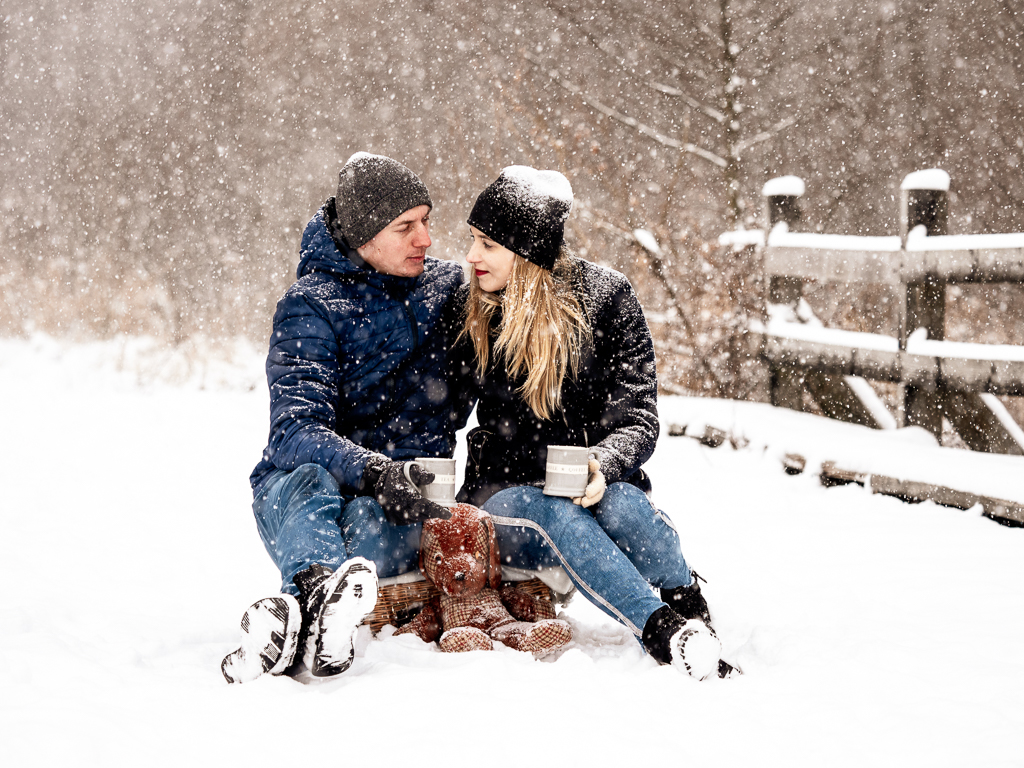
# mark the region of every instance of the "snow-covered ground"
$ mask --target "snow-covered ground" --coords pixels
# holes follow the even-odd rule
[[[1002,527],[976,513],[874,496],[858,486],[823,489],[811,473],[791,477],[780,470],[779,455],[802,444],[812,459],[839,441],[847,463],[876,461],[885,449],[875,439],[849,439],[819,418],[757,406],[665,398],[664,420],[720,420],[727,413],[750,441],[746,448],[705,448],[693,440],[663,436],[650,467],[658,500],[681,528],[685,553],[701,574],[728,656],[747,672],[738,679],[698,683],[645,657],[632,638],[577,596],[565,612],[578,637],[558,658],[542,662],[512,651],[445,655],[413,638],[360,636],[356,663],[339,681],[313,687],[279,677],[231,687],[220,677],[219,662],[235,645],[238,619],[248,603],[277,589],[278,577],[259,540],[249,507],[248,474],[265,442],[268,410],[260,354],[241,347],[219,365],[192,365],[203,352],[180,357],[126,343],[71,347],[38,337],[29,341],[0,341],[0,400],[6,408],[0,454],[4,493],[0,542],[0,755],[7,766],[357,765],[519,765],[854,766],[1024,766],[1024,530]],[[966,454],[932,448],[926,464],[954,476]],[[918,446],[906,439],[891,445],[892,455],[912,456]],[[991,485],[1005,493],[1010,479],[996,470]]]

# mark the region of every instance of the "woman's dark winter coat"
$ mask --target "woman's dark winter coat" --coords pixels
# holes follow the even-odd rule
[[[343,494],[355,495],[367,460],[373,451],[399,460],[421,456],[452,456],[455,436],[449,416],[443,333],[440,325],[442,309],[463,278],[460,265],[427,257],[423,274],[415,279],[379,274],[329,231],[336,216],[332,197],[307,224],[302,240],[297,280],[278,303],[266,366],[271,400],[269,443],[250,480],[255,493],[273,469],[292,470],[305,463],[319,464],[339,481]]]
[[[523,380],[510,380],[504,361],[492,359],[484,376],[478,376],[472,343],[466,335],[458,339],[450,353],[450,382],[456,394],[457,422],[463,423],[476,400],[479,426],[469,433],[466,478],[458,498],[478,506],[500,489],[516,485],[543,485],[548,444],[595,447],[607,483],[626,481],[645,487],[648,481],[639,467],[652,456],[658,434],[656,366],[652,340],[640,305],[627,279],[618,272],[573,258],[572,282],[590,321],[594,341],[585,352],[581,368],[574,380],[567,376],[562,387],[562,410],[546,421],[538,419],[517,391]],[[469,289],[465,284],[456,293],[447,318],[456,335],[462,326]]]

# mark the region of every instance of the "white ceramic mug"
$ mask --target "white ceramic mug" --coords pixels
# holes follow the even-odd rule
[[[574,446],[552,446],[547,447],[546,471],[545,484],[542,492],[546,495],[574,498],[582,497],[585,492],[589,476],[589,448]]]
[[[417,487],[425,498],[441,506],[450,507],[456,505],[456,463],[454,459],[427,457],[415,458],[412,462],[435,475],[434,482]],[[410,467],[406,466],[405,473],[408,479],[412,482],[409,472]]]

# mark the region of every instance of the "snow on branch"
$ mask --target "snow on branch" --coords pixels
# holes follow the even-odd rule
[[[638,228],[633,230],[633,236],[637,243],[647,251],[655,256],[660,257],[663,255],[661,247],[653,233],[645,229]]]
[[[665,146],[695,155],[721,168],[727,167],[728,162],[720,156],[691,143],[683,142],[665,135],[629,116],[624,114],[585,94],[580,87],[561,77],[557,70],[546,70],[539,59],[525,50],[522,54],[524,58],[545,72],[549,78],[569,92],[580,97],[584,103],[610,118],[627,126]]]
[[[735,151],[737,155],[760,142],[768,140],[772,138],[782,130],[793,125],[797,122],[796,118],[785,118],[767,129],[747,139],[738,142],[735,146]]]
[[[711,107],[705,105],[678,88],[651,81],[649,83],[650,87],[659,92],[667,95],[680,98],[689,106],[705,115],[720,124],[725,123],[727,118],[724,113]]]
[[[653,234],[647,230],[641,229],[630,230],[604,219],[584,204],[577,209],[580,216],[588,220],[595,226],[616,235],[623,240],[642,248],[645,253],[653,275],[661,285],[675,311],[675,315],[689,339],[697,339],[698,335],[685,309],[683,300],[668,277],[662,250]],[[699,370],[709,378],[719,393],[727,391],[726,384],[709,363],[708,359],[698,358],[696,362]],[[653,243],[654,249],[649,248]]]

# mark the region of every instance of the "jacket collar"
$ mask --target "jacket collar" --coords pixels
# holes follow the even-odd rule
[[[312,273],[325,273],[340,279],[362,282],[388,290],[410,291],[421,281],[422,276],[413,278],[388,275],[378,272],[360,257],[357,251],[351,248],[339,237],[333,237],[331,233],[331,221],[335,219],[335,197],[327,200],[307,224],[302,237],[299,263],[297,269],[297,279]]]

